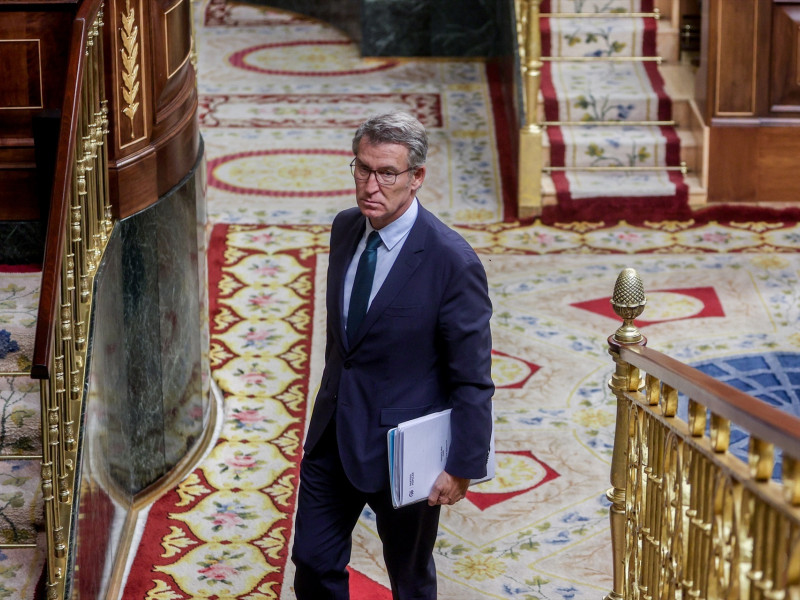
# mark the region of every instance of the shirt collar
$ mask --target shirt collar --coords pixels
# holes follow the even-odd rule
[[[391,223],[382,228],[379,232],[382,241],[386,248],[391,251],[395,245],[401,241],[408,233],[414,224],[418,214],[418,200],[415,198],[410,206],[401,216]],[[371,225],[368,218],[366,220],[366,226],[365,237],[375,230]]]

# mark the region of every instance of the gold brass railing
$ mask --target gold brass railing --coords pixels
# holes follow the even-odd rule
[[[543,64],[541,59],[540,10],[541,0],[516,0],[517,30],[523,90],[523,110],[524,124],[520,130],[519,153],[518,216],[523,219],[541,213],[542,198],[543,130],[539,123],[538,99],[541,82],[541,71]]]
[[[613,565],[613,588],[606,600],[697,598],[704,599],[795,600],[800,597],[800,420],[738,390],[649,348],[633,323],[646,304],[641,280],[633,269],[625,269],[618,278],[611,304],[625,322],[608,340],[616,368],[609,385],[617,399],[617,418],[610,488]],[[732,423],[750,435],[748,465],[728,452]],[[676,417],[679,392],[688,397],[688,418],[686,422]],[[782,454],[782,480],[771,480],[777,448]]]
[[[108,132],[107,105],[104,96],[104,73],[102,39],[103,14],[101,1],[83,1],[73,23],[65,94],[62,113],[43,267],[41,292],[31,377],[40,380],[42,415],[42,479],[47,547],[47,599],[63,598],[69,565],[69,543],[75,505],[73,497],[79,446],[78,438],[82,406],[93,280],[112,227],[108,191],[106,136]]]

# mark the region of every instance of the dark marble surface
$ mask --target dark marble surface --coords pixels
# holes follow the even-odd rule
[[[516,34],[512,27],[513,17],[513,3],[505,0],[362,0],[362,29],[361,44],[362,54],[366,56],[421,56],[444,57],[496,57],[511,54]]]
[[[72,541],[77,569],[71,586],[80,597],[104,598],[108,582],[104,580],[121,540],[122,528],[137,494],[168,472],[188,453],[208,423],[212,401],[208,391],[208,351],[206,283],[204,165],[201,159],[191,173],[153,206],[116,224],[95,279],[92,328],[90,342],[79,476],[79,512]]]
[[[363,56],[429,57],[496,57],[510,54],[516,34],[513,28],[513,3],[508,0],[345,0],[338,2],[322,2],[318,0],[246,0],[252,3],[279,8],[314,17],[338,27],[360,46]]]
[[[245,0],[249,3],[268,6],[315,18],[330,24],[342,30],[356,43],[361,43],[361,32],[360,15],[362,0],[338,0],[334,2],[315,0]]]
[[[38,221],[2,221],[0,225],[0,264],[11,265],[41,265],[43,258],[45,233],[43,224]]]

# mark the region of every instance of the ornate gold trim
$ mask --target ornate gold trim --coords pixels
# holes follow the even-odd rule
[[[121,22],[120,35],[123,47],[120,51],[123,68],[122,77],[123,82],[122,91],[123,98],[126,104],[122,111],[130,121],[130,135],[132,140],[135,136],[135,117],[140,104],[136,99],[138,95],[140,86],[138,79],[140,68],[138,62],[139,47],[138,38],[138,27],[135,23],[136,18],[134,9],[130,5],[130,0],[125,0],[126,12],[121,14]]]

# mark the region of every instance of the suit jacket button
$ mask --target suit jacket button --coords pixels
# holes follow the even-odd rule
[[[351,361],[345,361],[343,366],[344,366],[345,369],[350,369],[352,368],[352,364]]]

